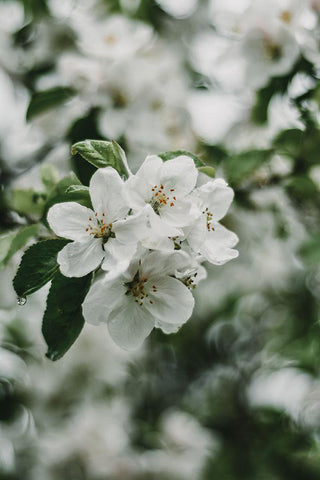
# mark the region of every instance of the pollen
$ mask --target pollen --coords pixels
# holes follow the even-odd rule
[[[126,295],[130,294],[134,297],[134,301],[140,305],[141,306],[143,306],[146,299],[151,304],[155,303],[147,297],[150,295],[146,292],[145,285],[148,279],[144,277],[145,278],[136,278],[135,276],[135,278],[132,282],[125,284],[128,288]],[[153,291],[155,291],[156,286],[153,286]]]
[[[168,206],[173,207],[175,203],[176,199],[176,197],[171,194],[176,190],[172,188],[170,189],[166,189],[165,185],[161,184],[159,188],[156,184],[151,188],[152,196],[150,202],[151,205],[155,212],[155,213],[159,214],[159,211],[161,207]]]

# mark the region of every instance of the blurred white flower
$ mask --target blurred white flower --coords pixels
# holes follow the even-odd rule
[[[122,15],[113,15],[103,21],[97,19],[93,19],[85,15],[81,22],[79,18],[75,17],[74,26],[78,35],[78,44],[81,51],[90,57],[99,57],[101,61],[105,60],[117,62],[123,61],[139,50],[148,47],[152,41],[153,31],[148,24],[127,18]]]
[[[178,18],[182,18],[189,17],[196,9],[198,5],[198,0],[155,0],[161,7],[164,10],[171,15]]]

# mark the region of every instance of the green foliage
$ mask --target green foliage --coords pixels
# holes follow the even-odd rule
[[[42,332],[48,346],[48,350],[46,355],[50,360],[54,361],[59,359],[67,352],[82,330],[84,323],[82,312],[81,305],[87,293],[91,283],[92,274],[79,278],[68,278],[57,272],[54,276],[47,300],[47,305],[43,319]]]
[[[215,176],[215,170],[212,166],[208,165],[205,164],[200,158],[193,154],[189,152],[183,150],[179,150],[175,151],[172,151],[164,152],[157,155],[164,161],[170,160],[179,156],[184,155],[190,157],[194,160],[195,165],[199,171],[203,173],[212,178],[216,177]]]
[[[320,233],[316,233],[306,242],[302,245],[299,251],[299,253],[302,258],[307,265],[313,266],[315,267],[320,264]]]
[[[120,176],[128,179],[129,171],[126,158],[125,153],[118,143],[114,141],[92,140],[86,140],[77,143],[72,146],[72,153],[74,156],[77,152],[86,160],[98,168],[102,168],[110,166],[116,169]]]
[[[31,246],[24,254],[15,277],[14,276],[13,285],[18,297],[25,297],[35,292],[51,280],[59,268],[57,261],[57,254],[68,242],[68,240],[60,239],[51,239],[49,240],[41,241]]]
[[[75,95],[75,90],[69,87],[54,87],[44,91],[34,93],[30,101],[27,111],[26,116],[27,120],[31,120],[38,115],[54,107],[61,105]]]
[[[29,216],[41,216],[46,202],[46,195],[42,192],[31,189],[16,189],[11,192],[10,199],[10,204],[13,210],[17,212],[22,215]]]
[[[44,206],[43,216],[44,220],[50,207],[57,203],[73,201],[85,206],[91,207],[91,202],[89,193],[87,188],[82,185],[80,181],[74,173],[70,171],[70,173],[59,181],[54,187],[51,191]]]
[[[39,224],[23,227],[16,231],[4,234],[0,236],[0,266],[4,266],[17,251],[24,247],[29,240],[37,235],[39,228]]]
[[[226,173],[228,179],[231,183],[236,185],[246,180],[260,167],[270,158],[272,151],[270,150],[254,150],[246,152],[239,154],[230,156],[225,159],[224,165]]]
[[[59,181],[59,174],[55,167],[53,165],[47,164],[43,164],[41,167],[40,172],[41,180],[46,189],[46,191],[50,192]]]

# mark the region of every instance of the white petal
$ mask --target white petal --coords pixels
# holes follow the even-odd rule
[[[112,231],[114,232],[118,241],[124,244],[132,244],[136,243],[140,240],[148,235],[147,220],[147,213],[146,209],[144,209],[136,215],[129,216],[122,220],[116,221],[113,225]]]
[[[49,210],[47,218],[50,226],[56,235],[69,239],[79,241],[86,241],[89,236],[86,230],[89,223],[89,218],[93,216],[94,214],[92,210],[75,202],[66,202],[53,205]]]
[[[152,186],[156,185],[160,178],[160,172],[163,166],[163,162],[161,158],[155,155],[147,156],[145,160],[139,169],[136,174],[137,178],[143,179],[148,185]]]
[[[171,323],[164,322],[160,320],[156,319],[155,326],[156,328],[160,328],[164,333],[169,334],[178,332],[178,331],[181,327],[181,325],[179,325]]]
[[[191,293],[183,283],[176,279],[168,276],[162,277],[155,277],[145,283],[145,290],[149,295],[149,299],[154,303],[145,302],[145,305],[152,315],[162,321],[168,323],[173,323],[177,325],[181,325],[189,319],[192,313],[194,305],[194,299]],[[156,286],[157,291],[153,293],[153,285]]]
[[[215,265],[222,265],[231,260],[238,257],[239,253],[238,251],[222,245],[211,245],[207,243],[203,245],[201,250],[201,254],[211,263]]]
[[[195,221],[196,217],[200,215],[200,210],[199,213],[196,209],[192,208],[192,203],[187,200],[177,200],[173,206],[166,205],[160,209],[160,218],[168,224],[173,226],[180,227],[185,227],[191,225]]]
[[[148,156],[138,171],[136,175],[132,176],[125,182],[124,193],[126,199],[131,208],[138,210],[144,207],[151,199],[153,195],[152,188],[160,182],[160,171],[163,163],[160,157],[154,155]]]
[[[85,320],[89,323],[97,325],[100,323],[107,323],[110,313],[122,303],[122,298],[125,296],[126,288],[121,281],[121,279],[117,279],[112,281],[107,281],[103,278],[92,285],[86,297],[82,306],[83,313]]]
[[[214,223],[212,224],[215,230],[208,232],[206,243],[208,241],[222,244],[228,247],[233,247],[238,243],[239,239],[237,235],[219,223],[212,222]]]
[[[199,188],[196,192],[200,197],[203,201],[203,203],[213,215],[213,220],[218,221],[224,217],[231,204],[234,197],[234,193],[233,189],[227,186],[226,182],[222,179],[217,179],[209,182]]]
[[[109,279],[114,278],[125,272],[128,268],[137,250],[137,245],[135,244],[124,245],[119,242],[115,239],[110,238],[104,246],[105,254],[104,260],[101,266],[103,270],[110,272],[105,276]]]
[[[182,236],[183,234],[182,230],[174,226],[167,223],[161,216],[156,214],[151,207],[148,211],[151,229],[153,230],[153,234],[160,237],[171,237]]]
[[[100,264],[104,256],[101,239],[92,238],[84,242],[74,242],[67,244],[58,254],[57,259],[62,274],[68,277],[80,277],[86,275],[97,268]]]
[[[147,278],[152,277],[156,277],[168,275],[174,275],[177,270],[185,269],[188,268],[192,260],[190,258],[188,254],[182,251],[174,251],[170,252],[154,251],[149,254],[142,259],[141,264],[140,271],[142,276]]]
[[[236,234],[219,224],[214,224],[215,230],[208,233],[206,241],[203,244],[200,249],[200,253],[211,263],[217,265],[221,265],[227,262],[232,259],[236,258],[239,254],[237,250],[232,249],[238,242],[238,238]]]
[[[108,326],[109,332],[113,340],[122,348],[126,350],[130,350],[138,348],[142,344],[145,339],[151,332],[154,327],[154,317],[144,307],[135,302],[133,297],[124,295],[122,305],[117,310],[113,312],[108,322]]]
[[[141,244],[146,248],[152,250],[158,250],[166,252],[173,252],[174,248],[174,244],[172,240],[169,239],[171,238],[165,237],[159,237],[159,236],[154,234],[154,233],[150,228],[150,233],[145,238],[141,240]]]
[[[184,196],[191,192],[191,190],[195,187],[198,175],[198,171],[194,164],[193,159],[184,155],[180,156],[166,162],[164,162],[161,174],[161,181],[167,188],[175,190],[175,194]]]
[[[98,169],[93,175],[91,179],[89,188],[90,192],[90,195],[93,207],[99,218],[100,218],[104,212],[106,218],[106,222],[109,223],[126,215],[129,209],[127,203],[124,199],[122,190],[124,183],[116,170],[111,167],[107,167],[102,169]]]
[[[187,238],[189,244],[192,249],[196,252],[200,251],[201,246],[206,239],[207,235],[207,226],[206,219],[204,215],[201,215],[200,218],[195,221],[192,227],[188,233]]]

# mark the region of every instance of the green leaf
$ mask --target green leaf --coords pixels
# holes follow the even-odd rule
[[[179,156],[184,155],[190,157],[194,160],[195,165],[199,171],[207,175],[212,178],[216,177],[215,176],[215,169],[211,166],[205,164],[200,158],[193,154],[187,151],[182,150],[178,150],[176,151],[172,151],[164,152],[157,155],[164,161],[170,160]]]
[[[54,166],[49,164],[43,164],[40,169],[40,172],[41,180],[46,189],[47,192],[50,192],[59,181],[59,176],[58,172]]]
[[[11,192],[10,197],[10,202],[11,208],[17,212],[22,215],[32,216],[41,216],[46,200],[46,195],[42,192],[36,191],[32,189],[16,189]]]
[[[89,192],[85,186],[83,186],[75,174],[72,171],[70,174],[63,178],[56,184],[54,188],[51,192],[45,205],[43,216],[44,220],[50,207],[57,203],[67,202],[74,201],[82,205],[92,208]]]
[[[224,162],[226,174],[231,183],[237,184],[251,176],[255,171],[269,159],[272,152],[271,150],[254,150],[246,152],[237,155],[233,155],[226,158]]]
[[[49,109],[57,106],[65,102],[71,98],[76,93],[74,89],[69,87],[54,87],[44,91],[34,93],[29,104],[26,115],[27,120],[31,120],[31,119]]]
[[[300,256],[301,256],[305,263],[311,266],[317,266],[320,262],[320,233],[316,233],[312,238],[302,245],[302,246],[299,251]]]
[[[74,342],[82,330],[84,323],[81,306],[88,291],[91,283],[92,274],[78,278],[68,278],[57,272],[53,278],[47,301],[47,305],[43,319],[42,332],[48,347],[46,355],[50,360],[55,361],[62,357],[68,350]]]
[[[274,140],[273,143],[280,153],[294,157],[298,155],[304,145],[306,138],[305,132],[298,129],[290,129],[281,132]]]
[[[92,140],[86,140],[77,143],[72,146],[72,155],[79,154],[86,160],[98,168],[102,168],[110,166],[116,169],[121,177],[128,178],[130,171],[127,162],[125,153],[118,143],[114,141]]]
[[[13,285],[18,297],[25,297],[35,292],[51,280],[59,268],[57,261],[57,253],[70,241],[62,239],[51,239],[36,243],[26,250],[23,256],[16,274],[13,281]]]
[[[5,265],[14,254],[20,249],[26,245],[29,240],[37,235],[39,227],[39,224],[23,227],[16,231],[8,233],[4,235],[0,236],[0,266]]]

